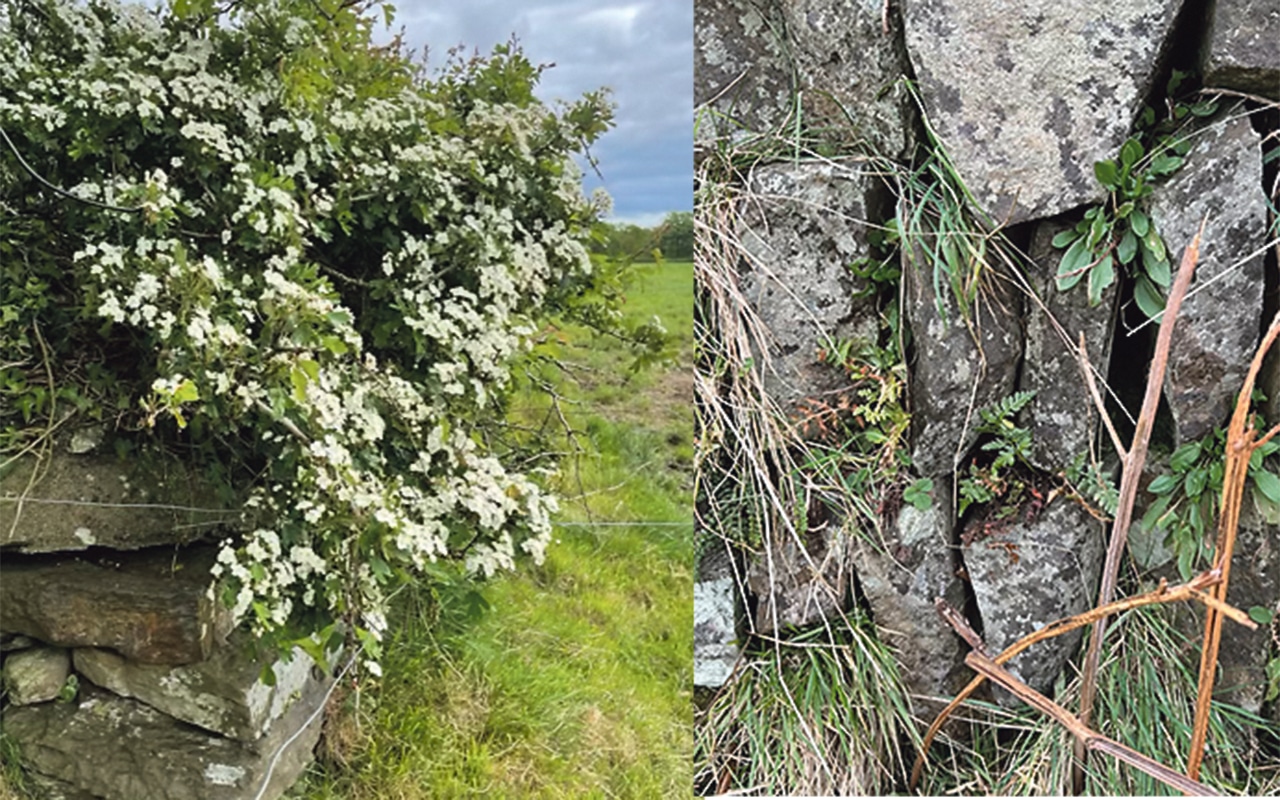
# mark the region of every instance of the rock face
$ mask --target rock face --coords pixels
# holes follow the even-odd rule
[[[1214,4],[1212,26],[1205,68],[1205,86],[1227,88],[1280,100],[1280,7],[1271,0],[1217,0]]]
[[[850,596],[853,578],[847,555],[848,541],[843,532],[824,529],[820,531],[809,530],[802,545],[789,535],[781,542],[777,542],[752,562],[748,572],[748,586],[758,598],[754,631],[764,634],[772,634],[789,627],[801,628],[829,619],[836,619],[846,606],[846,598]]]
[[[38,772],[91,797],[107,800],[248,800],[256,795],[277,751],[284,747],[274,765],[264,797],[276,798],[303,772],[320,733],[320,716],[305,724],[324,698],[324,685],[317,680],[285,716],[276,722],[264,737],[250,744],[219,737],[173,719],[141,703],[91,688],[83,692],[77,704],[50,703],[9,709],[4,720],[6,734],[19,744],[25,764]],[[286,745],[286,740],[301,730],[302,734]]]
[[[912,421],[912,461],[922,475],[935,477],[954,472],[965,452],[975,441],[974,427],[980,422],[977,410],[1005,397],[1013,391],[1023,347],[1023,334],[1021,322],[1022,297],[1001,280],[985,281],[977,303],[972,306],[972,326],[966,324],[952,295],[944,283],[940,295],[935,295],[931,266],[919,248],[903,269],[906,286],[906,312],[916,348],[916,358],[909,375]],[[946,311],[945,321],[936,303],[940,302]]]
[[[718,540],[710,544],[699,560],[697,580],[694,585],[694,685],[705,687],[719,687],[727,681],[737,660],[740,650],[736,629],[738,589],[732,562],[732,555],[724,544]]]
[[[962,553],[984,627],[984,639],[991,654],[998,653],[1024,636],[1060,618],[1084,612],[1094,604],[1105,551],[1103,527],[1077,503],[1061,498],[1049,504],[1032,520],[1019,519],[990,537],[977,537],[966,543]],[[1083,629],[1035,645],[1008,663],[1008,669],[1037,691],[1050,694],[1054,682],[1083,637]],[[995,693],[1001,704],[1014,705],[1021,702],[1000,688]]]
[[[66,649],[50,647],[35,647],[15,653],[5,659],[3,675],[10,702],[18,706],[44,702],[57,698],[68,678],[71,660]]]
[[[796,65],[805,124],[813,129],[821,129],[823,137],[865,143],[873,152],[896,157],[908,157],[912,139],[907,121],[911,119],[910,99],[902,80],[908,73],[907,58],[896,31],[897,15],[889,16],[883,0],[791,0],[780,4]],[[883,28],[887,21],[893,26],[887,31]]]
[[[1075,223],[1053,220],[1039,223],[1034,231],[1030,248],[1032,267],[1027,277],[1044,305],[1029,300],[1027,304],[1026,339],[1020,390],[1037,392],[1036,397],[1025,411],[1033,439],[1032,458],[1036,467],[1053,472],[1067,468],[1077,455],[1087,453],[1090,442],[1098,427],[1098,420],[1076,357],[1076,344],[1081,333],[1085,335],[1087,349],[1100,392],[1107,377],[1118,294],[1118,282],[1106,291],[1099,306],[1091,307],[1082,286],[1067,292],[1058,291],[1053,280],[1063,251],[1051,246],[1052,237]],[[1063,334],[1071,344],[1063,342]]]
[[[962,661],[969,648],[939,616],[934,600],[940,596],[957,609],[964,609],[965,590],[957,574],[957,564],[951,543],[952,517],[945,497],[935,497],[931,509],[922,511],[905,504],[884,542],[871,542],[859,537],[852,546],[860,585],[882,639],[894,647],[906,686],[919,698],[947,697],[959,690],[968,677]]]
[[[849,379],[835,368],[818,363],[818,350],[831,340],[859,339],[874,343],[879,333],[873,297],[856,297],[871,287],[850,273],[849,264],[870,255],[866,221],[884,214],[883,186],[870,170],[858,164],[803,163],[767,165],[753,172],[750,190],[755,199],[746,206],[740,237],[748,256],[741,272],[742,293],[769,333],[768,364],[764,374],[765,388],[787,413],[795,413],[802,398],[819,397],[849,387]]]
[[[222,511],[210,492],[177,465],[166,465],[167,473],[163,478],[146,474],[106,454],[68,452],[78,441],[73,438],[70,444],[59,443],[42,464],[32,455],[23,457],[0,480],[0,547],[27,553],[63,552],[101,546],[123,551],[190,540],[210,531],[210,524],[234,518],[235,512]],[[31,473],[38,467],[42,476],[28,489]],[[174,531],[187,531],[181,537]]]
[[[694,102],[696,107],[709,106],[700,116],[695,129],[695,140],[702,142],[721,136],[731,136],[735,130],[768,131],[778,127],[789,113],[794,90],[793,67],[787,55],[785,27],[778,4],[769,0],[699,0],[694,6],[695,41],[694,54]]]
[[[86,646],[111,648],[137,661],[154,664],[183,664],[203,660],[230,630],[229,610],[208,598],[215,549],[206,546],[182,551],[167,547],[94,559],[49,556],[5,557],[0,585],[0,630],[24,634],[49,643],[67,647]]]
[[[1202,241],[1196,275],[1176,324],[1164,393],[1175,420],[1178,443],[1196,440],[1225,422],[1239,390],[1259,336],[1264,288],[1262,251],[1247,259],[1248,255],[1262,249],[1266,220],[1258,137],[1247,118],[1211,123],[1197,134],[1186,164],[1153,194],[1152,217],[1163,235],[1174,269],[1207,214],[1208,221]]]
[[[971,3],[963,0],[904,0],[905,41],[917,75],[927,115],[979,205],[996,220],[1012,223],[1057,214],[1079,205],[1100,201],[1104,195],[1092,172],[1093,162],[1115,156],[1127,135],[1158,67],[1158,54],[1171,30],[1182,0],[1098,0]]]
[[[108,650],[81,647],[73,652],[76,671],[93,683],[124,697],[135,698],[175,718],[226,736],[246,741],[255,741],[309,683],[314,663],[300,648],[287,664],[277,659],[273,666],[277,683],[270,687],[260,679],[263,663],[247,656],[245,649],[249,643],[242,637],[234,637],[228,645],[218,648],[208,660],[185,666],[169,667],[132,662]]]

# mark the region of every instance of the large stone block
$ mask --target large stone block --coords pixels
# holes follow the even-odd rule
[[[860,143],[872,152],[889,157],[909,157],[913,138],[910,131],[912,103],[903,81],[910,68],[899,35],[897,13],[889,15],[883,0],[790,0],[781,5],[798,78],[804,126],[825,138]],[[884,28],[886,21],[892,25],[890,31]]]
[[[916,247],[914,259],[904,259],[905,307],[917,354],[908,374],[912,416],[912,461],[920,474],[935,477],[957,472],[963,458],[976,439],[975,427],[981,422],[977,411],[1013,393],[1023,349],[1022,297],[1005,278],[987,274],[968,320],[964,319],[945,279],[936,291],[932,265],[923,249]]]
[[[699,559],[694,587],[694,685],[705,687],[719,687],[727,681],[740,654],[740,645],[737,633],[737,599],[740,592],[732,552],[727,543],[717,537],[706,548]]]
[[[201,546],[180,550],[171,547],[92,557],[6,555],[0,570],[0,630],[19,633],[63,647],[109,647],[132,659],[151,664],[183,664],[204,660],[232,628],[228,609],[208,596],[213,580],[209,572],[215,557],[213,547]]]
[[[754,629],[757,633],[772,634],[784,628],[802,628],[828,620],[838,619],[851,593],[853,575],[848,556],[849,538],[845,532],[826,527],[821,530],[811,530],[797,536],[786,534],[754,558],[748,570],[748,586],[758,598]]]
[[[1196,274],[1177,321],[1165,383],[1165,395],[1174,418],[1178,443],[1199,439],[1215,427],[1225,424],[1245,375],[1259,337],[1263,305],[1266,202],[1263,190],[1259,139],[1247,118],[1231,119],[1231,114],[1196,131],[1185,165],[1152,195],[1152,218],[1162,234],[1174,269],[1203,221],[1207,218]]]
[[[803,398],[821,398],[850,387],[849,379],[836,368],[819,363],[818,350],[833,340],[858,339],[874,343],[879,333],[874,297],[864,296],[869,283],[852,275],[849,265],[870,255],[867,220],[884,217],[886,197],[881,181],[861,162],[774,164],[756,169],[750,179],[751,198],[743,203],[743,217],[739,237],[747,254],[741,276],[742,293],[769,334],[768,367],[763,375],[766,389],[785,411],[794,414]]]
[[[71,659],[66,649],[42,646],[19,651],[4,659],[3,678],[9,701],[15,705],[27,705],[49,701],[58,697],[66,682],[70,671]]]
[[[985,642],[992,655],[1000,652],[1020,638],[1060,618],[1084,612],[1094,605],[1105,552],[1103,527],[1079,503],[1061,497],[1040,511],[1036,517],[1015,519],[989,537],[983,534],[977,521],[963,539],[962,555],[983,624]],[[1056,679],[1084,636],[1082,629],[1037,644],[1008,663],[1008,669],[1037,691],[1050,693]],[[997,699],[1008,706],[1021,702],[1002,689],[996,692]]]
[[[1272,0],[1215,0],[1205,70],[1205,86],[1220,87],[1264,96],[1274,100],[1280,100],[1280,6]]]
[[[979,205],[996,220],[1011,223],[1048,216],[1103,199],[1103,190],[1093,176],[1093,162],[1117,155],[1159,67],[1159,54],[1171,30],[1182,0],[1048,0],[977,2],[962,0],[904,0],[906,44],[916,72],[927,115]]]
[[[705,108],[699,113],[694,138],[702,143],[720,136],[731,136],[738,130],[766,132],[777,128],[789,116],[794,90],[794,68],[788,53],[784,21],[778,3],[773,0],[698,0],[694,5],[694,104]]]
[[[1104,292],[1099,306],[1090,306],[1084,285],[1063,293],[1055,287],[1054,279],[1063,251],[1050,245],[1054,235],[1073,226],[1071,221],[1049,220],[1035,225],[1030,248],[1032,266],[1027,277],[1041,301],[1027,301],[1025,354],[1019,389],[1038,393],[1026,410],[1027,426],[1033,435],[1032,460],[1037,467],[1053,472],[1069,467],[1077,455],[1086,454],[1099,422],[1076,356],[1079,334],[1084,333],[1089,357],[1101,392],[1108,372],[1119,291],[1118,281]]]
[[[29,553],[77,551],[96,546],[125,550],[192,541],[210,532],[219,523],[234,521],[238,512],[225,510],[207,486],[179,464],[169,463],[150,471],[98,452],[71,452],[67,449],[78,442],[74,439],[69,443],[60,442],[42,460],[35,455],[24,456],[0,472],[0,548]],[[32,483],[32,471],[38,471],[37,479]]]
[[[917,698],[945,698],[955,694],[971,675],[963,663],[968,647],[938,613],[934,600],[940,596],[956,609],[964,609],[965,593],[951,541],[953,522],[945,492],[939,492],[930,508],[923,511],[905,504],[883,541],[855,540],[853,556],[860,585],[882,639],[894,648],[905,684]],[[925,708],[937,711],[942,704],[925,702]]]
[[[217,736],[181,722],[143,704],[90,687],[83,691],[79,703],[53,703],[9,709],[4,716],[4,733],[19,745],[24,767],[51,778],[72,797],[87,796],[109,800],[253,800],[264,780],[268,783],[263,799],[277,799],[299,776],[312,759],[312,751],[320,733],[322,714],[308,720],[323,702],[328,680],[314,679],[297,702],[263,737],[251,744]]]
[[[79,648],[74,651],[74,663],[77,671],[91,682],[124,697],[135,698],[175,718],[236,739],[252,741],[263,735],[272,722],[282,715],[310,680],[313,662],[301,649],[297,649],[288,663],[274,658],[275,686],[269,686],[260,679],[265,661],[254,657],[245,637],[235,636],[228,643],[217,648],[208,660],[182,666],[149,665],[128,660],[111,651],[92,648]]]

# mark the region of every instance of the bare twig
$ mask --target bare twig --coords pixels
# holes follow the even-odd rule
[[[1099,591],[1098,606],[1106,606],[1113,598],[1121,557],[1124,551],[1138,486],[1160,397],[1175,324],[1197,263],[1201,238],[1207,218],[1185,251],[1164,312],[1151,365],[1144,399],[1131,446],[1124,460],[1117,512],[1114,520]],[[1082,672],[1080,718],[1084,725],[1088,725],[1096,690],[1102,639],[1105,634],[1107,618],[1103,616],[1094,623]],[[1073,790],[1077,795],[1083,790],[1085,749],[1084,742],[1078,740],[1075,749],[1077,762],[1073,767]]]
[[[1084,333],[1080,332],[1077,359],[1098,413],[1112,440],[1113,445],[1122,461],[1127,458],[1127,450],[1123,445],[1110,417],[1106,411],[1104,402],[1098,389],[1094,378],[1092,366],[1088,357]]]

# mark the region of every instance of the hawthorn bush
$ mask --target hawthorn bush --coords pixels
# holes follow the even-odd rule
[[[375,672],[388,589],[401,581],[494,573],[523,554],[541,560],[556,504],[535,479],[555,464],[513,441],[503,423],[511,371],[546,318],[555,314],[602,326],[616,322],[620,272],[591,261],[584,245],[608,198],[585,198],[573,158],[611,126],[612,105],[603,91],[552,109],[533,96],[540,72],[512,44],[429,76],[396,43],[378,48],[369,37],[381,4],[335,0],[176,0],[160,10],[106,0],[16,0],[0,6],[0,328],[0,453],[27,447],[67,412],[107,424],[135,458],[178,452],[243,508],[238,527],[224,531],[217,567],[223,599],[254,632],[279,645],[326,642],[344,628],[360,636]],[[655,331],[631,331],[654,345]]]

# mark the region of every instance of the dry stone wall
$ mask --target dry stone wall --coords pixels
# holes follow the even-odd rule
[[[323,719],[322,706],[333,681],[299,648],[288,661],[255,655],[252,640],[233,632],[228,610],[212,597],[215,546],[198,540],[227,515],[193,478],[174,465],[163,478],[139,473],[73,437],[41,457],[27,456],[0,477],[0,666],[6,689],[0,727],[19,752],[39,791],[50,800],[233,800],[280,797],[310,763]],[[275,681],[262,680],[269,665]]]
[[[1091,459],[1114,478],[1116,461],[1085,388],[1074,350],[1082,332],[1095,374],[1110,387],[1112,415],[1126,431],[1124,403],[1135,416],[1156,329],[1135,306],[1133,278],[1124,272],[1091,304],[1083,285],[1064,293],[1054,285],[1063,250],[1051,243],[1110,195],[1095,176],[1094,162],[1117,158],[1126,139],[1141,132],[1144,103],[1173,113],[1168,80],[1175,69],[1224,92],[1215,111],[1188,116],[1186,161],[1143,200],[1174,262],[1207,217],[1199,270],[1179,320],[1154,452],[1143,486],[1169,467],[1169,452],[1224,425],[1259,335],[1276,310],[1276,230],[1266,208],[1277,184],[1280,101],[1280,5],[1275,0],[1038,2],[696,0],[695,93],[700,111],[699,149],[752,141],[756,164],[738,188],[749,206],[737,238],[748,244],[738,275],[751,310],[768,328],[766,386],[793,418],[808,399],[837,397],[852,386],[848,374],[819,365],[817,353],[831,341],[875,337],[885,313],[901,311],[907,327],[911,466],[905,481],[930,478],[929,502],[916,507],[893,494],[880,506],[883,522],[868,533],[866,520],[831,521],[805,555],[792,543],[768,553],[774,563],[809,564],[805,579],[775,568],[771,584],[752,554],[737,586],[726,587],[716,608],[735,607],[734,654],[774,618],[793,631],[860,602],[895,649],[909,688],[922,697],[948,696],[964,678],[964,645],[938,617],[932,601],[939,596],[967,612],[995,651],[1044,624],[1094,605],[1107,532],[1097,499],[1066,484],[1065,475]],[[900,248],[902,278],[892,292],[868,293],[848,267],[884,256],[869,236],[901,212],[900,184],[865,166],[871,157],[888,158],[907,169],[925,158],[931,131],[968,189],[967,213],[1007,239],[1016,264],[992,264],[978,304],[966,316],[939,282],[932,243],[943,234],[922,224]],[[1014,423],[1032,432],[1024,487],[1005,509],[998,500],[960,509],[957,485],[986,454],[978,412],[1022,390],[1036,394]],[[1249,510],[1229,600],[1243,608],[1280,604],[1271,555],[1280,551],[1280,520]],[[1244,707],[1261,712],[1270,638],[1236,632],[1222,658]],[[1013,670],[1044,692],[1068,671],[1081,636],[1057,639],[1012,662]],[[1134,563],[1149,576],[1177,577],[1164,536],[1134,527]],[[840,118],[794,115],[812,91],[849,72]],[[808,159],[783,146],[773,164],[758,143],[785,122],[813,133]],[[696,642],[695,663],[724,657],[709,637]],[[700,668],[695,683],[719,686],[728,671]],[[921,118],[900,93],[909,80],[918,88]],[[1280,392],[1280,359],[1272,359],[1266,393]],[[1156,499],[1143,491],[1136,516]]]

